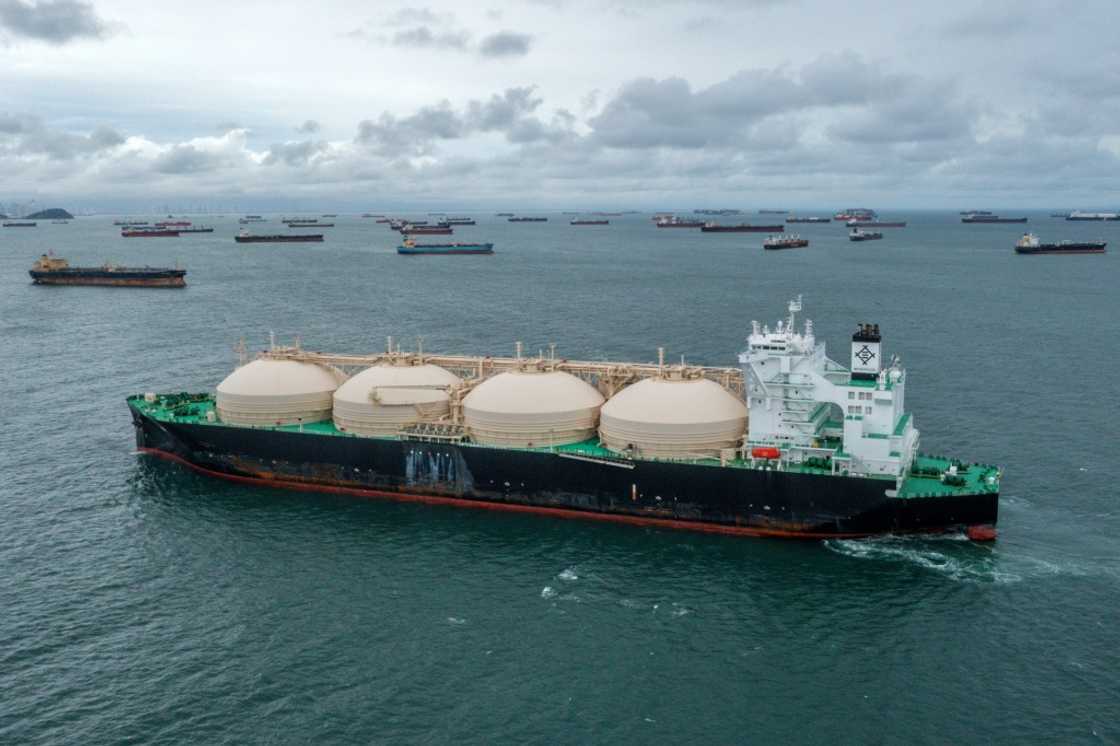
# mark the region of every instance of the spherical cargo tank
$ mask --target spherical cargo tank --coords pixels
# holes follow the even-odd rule
[[[333,420],[338,430],[365,435],[393,435],[406,426],[422,422],[432,422],[448,415],[450,408],[449,390],[461,384],[460,378],[444,368],[430,364],[411,365],[379,364],[366,369],[342,384],[334,394]]]
[[[519,370],[501,373],[481,383],[466,396],[463,403],[464,419],[474,441],[485,444],[518,447],[542,447],[575,443],[595,437],[600,408],[605,400],[595,388],[569,373],[558,371]]]
[[[642,380],[627,387],[612,397],[601,409],[600,438],[605,446],[616,451],[628,451],[637,456],[653,458],[679,458],[718,457],[721,449],[736,447],[744,435],[748,412],[744,403],[717,383],[705,378],[681,378],[659,377]]]
[[[218,419],[229,424],[252,426],[269,426],[319,422],[331,419],[333,393],[345,379],[344,374],[333,368],[316,364],[291,360],[261,358],[239,367],[217,386],[216,401]]]

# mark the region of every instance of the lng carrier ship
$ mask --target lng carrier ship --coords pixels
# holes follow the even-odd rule
[[[138,448],[210,475],[248,484],[622,522],[734,534],[812,538],[865,536],[884,533],[964,531],[973,539],[994,539],[1001,471],[996,467],[919,453],[919,433],[904,407],[907,377],[897,358],[883,365],[879,327],[861,323],[851,341],[851,370],[829,359],[809,320],[799,327],[800,297],[773,328],[754,322],[737,367],[670,366],[657,364],[570,361],[549,355],[503,358],[402,353],[390,340],[386,353],[370,355],[327,354],[274,345],[224,378],[214,393],[142,394],[128,398]]]

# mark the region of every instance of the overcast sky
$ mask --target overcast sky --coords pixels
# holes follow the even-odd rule
[[[368,205],[368,209],[422,204],[658,208],[721,206],[1120,207],[1120,2],[893,1],[721,0],[545,0],[515,3],[228,2],[163,3],[104,0],[0,0],[0,199],[122,208],[162,201],[226,205]]]

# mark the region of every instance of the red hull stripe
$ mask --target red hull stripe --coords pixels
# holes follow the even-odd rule
[[[873,534],[867,533],[819,532],[802,532],[789,530],[736,526],[617,514],[602,513],[570,509],[509,504],[442,496],[424,495],[310,483],[270,478],[235,475],[208,469],[191,462],[177,455],[159,449],[139,448],[140,452],[178,463],[204,475],[238,483],[308,492],[318,492],[347,495],[366,498],[381,498],[399,501],[534,514],[558,518],[592,520],[633,525],[741,536],[812,539],[845,538],[864,538]]]

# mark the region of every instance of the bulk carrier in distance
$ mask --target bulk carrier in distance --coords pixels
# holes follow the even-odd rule
[[[80,285],[130,287],[161,287],[178,288],[185,287],[185,278],[186,270],[179,268],[125,267],[107,263],[99,267],[71,267],[66,259],[49,254],[44,254],[35,263],[29,273],[34,284],[43,285]]]
[[[735,367],[669,366],[659,363],[580,362],[548,356],[504,358],[403,353],[389,340],[386,353],[369,355],[328,354],[272,345],[256,359],[237,368],[210,393],[137,394],[128,399],[138,449],[209,475],[244,484],[482,508],[734,534],[800,538],[857,537],[888,533],[963,532],[975,539],[994,539],[1001,474],[999,467],[921,453],[914,419],[904,408],[907,375],[896,357],[884,364],[878,325],[860,324],[851,340],[851,370],[829,359],[809,320],[799,327],[800,297],[773,328],[755,322]]]

